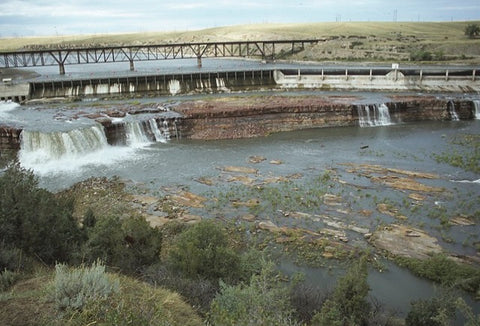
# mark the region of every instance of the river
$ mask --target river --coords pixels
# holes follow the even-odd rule
[[[32,132],[47,133],[51,135],[39,146],[44,149],[50,146],[54,150],[26,151],[25,146],[20,153],[20,161],[22,165],[35,171],[40,179],[40,185],[52,191],[62,190],[90,177],[116,176],[160,194],[165,187],[180,186],[198,194],[206,194],[231,187],[229,183],[219,181],[213,186],[198,182],[199,177],[220,180],[222,166],[249,166],[258,170],[257,176],[284,176],[300,174],[299,184],[327,171],[334,171],[336,177],[353,186],[336,187],[331,191],[343,197],[344,204],[356,219],[356,213],[366,208],[375,211],[375,202],[383,200],[395,203],[408,218],[408,224],[421,227],[438,238],[441,245],[449,251],[464,255],[477,255],[474,244],[479,242],[480,226],[439,228],[439,221],[427,216],[430,211],[440,207],[450,214],[474,214],[480,210],[480,175],[437,162],[434,155],[452,150],[452,139],[465,135],[480,135],[480,120],[404,123],[397,121],[385,125],[314,129],[279,133],[261,138],[207,141],[182,139],[170,134],[169,140],[153,142],[146,140],[127,146],[110,146],[97,131],[98,125],[88,119],[72,119],[67,105],[56,105],[42,110],[3,102],[0,106],[0,119],[15,125],[21,125]],[[429,195],[420,209],[414,212],[404,201],[408,193],[381,186],[372,186],[370,182],[359,174],[349,172],[344,163],[381,165],[390,168],[439,174],[439,178],[425,181],[428,185],[446,188],[448,195],[435,196]],[[371,294],[390,309],[404,316],[410,310],[409,301],[432,296],[436,288],[429,282],[415,277],[408,271],[385,260],[386,271],[371,270],[369,276]],[[340,272],[335,267],[330,270],[296,265],[286,258],[279,266],[285,273],[304,272],[308,281],[323,288],[332,289],[332,281]],[[52,140],[65,144],[67,138],[74,143],[77,136],[68,134],[77,130],[88,131],[93,145],[77,151],[58,150]],[[373,231],[378,222],[359,217],[356,223]],[[480,314],[480,303],[465,295],[466,301]],[[263,156],[266,160],[256,164],[247,162],[251,156]],[[385,223],[396,222],[390,217],[375,213]],[[357,195],[358,187],[366,187],[363,196]],[[85,103],[83,109],[89,111],[89,103]],[[372,98],[381,98],[380,94],[372,94]],[[361,244],[366,244],[360,239],[355,239]],[[283,223],[279,216],[275,221]],[[344,215],[337,213],[338,219]]]

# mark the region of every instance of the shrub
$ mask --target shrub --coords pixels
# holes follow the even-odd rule
[[[76,310],[80,310],[91,301],[101,301],[107,299],[109,296],[118,291],[119,287],[119,282],[111,281],[109,277],[105,272],[105,267],[100,262],[96,262],[90,267],[81,267],[69,270],[67,266],[62,264],[57,264],[54,281],[54,298],[57,309],[64,310],[71,309]]]
[[[465,35],[472,39],[474,38],[480,34],[480,26],[479,26],[476,24],[470,24],[466,26],[464,32],[465,30]]]
[[[0,178],[0,243],[5,243],[23,250],[26,254],[37,257],[48,264],[57,261],[68,261],[74,257],[82,240],[82,233],[72,215],[73,207],[73,201],[69,198],[57,198],[51,193],[38,187],[38,181],[31,171],[24,170],[17,163],[10,166]]]
[[[7,290],[7,289],[15,283],[19,276],[18,272],[13,272],[5,269],[3,272],[0,272],[0,292]]]
[[[83,249],[85,259],[89,262],[93,262],[100,259],[108,265],[118,267],[123,273],[137,273],[147,266],[158,261],[161,247],[161,235],[158,229],[151,228],[149,224],[142,217],[133,217],[127,218],[122,221],[117,217],[112,216],[103,218],[95,222],[93,227],[89,228],[88,237]]]
[[[316,287],[307,285],[303,282],[295,284],[291,289],[289,295],[290,299],[290,303],[294,311],[297,320],[308,324],[314,316],[321,308],[326,299],[326,294],[324,294]]]
[[[411,303],[412,307],[405,320],[407,326],[439,326],[450,325],[454,318],[455,317],[456,309],[455,303],[452,296],[444,294],[443,295],[427,300],[422,299]]]
[[[220,286],[221,290],[217,297],[213,300],[209,317],[210,321],[213,325],[297,325],[292,316],[293,310],[290,305],[288,297],[288,289],[280,283],[274,269],[273,263],[270,262],[265,264],[260,274],[252,276],[249,284],[245,285],[229,286],[222,282]]]
[[[30,270],[33,265],[32,259],[26,256],[21,249],[5,245],[0,243],[0,270],[7,270],[16,272],[21,271]]]
[[[410,55],[410,60],[413,61],[431,61],[433,58],[432,53],[428,52],[430,51],[420,50],[416,50],[418,51],[411,52]]]
[[[366,261],[363,257],[359,262],[350,268],[344,276],[339,279],[331,298],[327,299],[323,305],[321,311],[313,317],[313,324],[318,325],[332,326],[355,325],[367,325],[370,315],[371,307],[366,298],[369,291],[367,280],[368,275]]]
[[[109,292],[108,287],[100,288],[98,295],[89,297],[80,309],[69,307],[54,316],[47,314],[39,324],[57,326],[104,325],[127,326],[131,325],[140,326],[165,326],[169,325],[198,326],[202,325],[200,318],[189,305],[184,302],[179,295],[158,287],[151,286],[128,277],[115,275],[106,275],[104,269],[95,271],[91,278],[101,280],[100,284],[106,283],[111,285]],[[66,286],[72,282],[77,284],[84,283],[79,281],[81,274],[77,279],[68,277],[64,277],[67,282]],[[80,285],[72,288],[71,293],[77,292]],[[99,288],[94,286],[87,286],[86,289]],[[84,267],[72,271],[86,270]],[[89,294],[93,291],[84,291]],[[70,272],[68,276],[74,274]]]
[[[176,272],[169,269],[163,265],[155,265],[149,267],[142,275],[143,279],[149,283],[166,288],[170,290],[178,293],[191,305],[197,309],[201,313],[205,315],[209,310],[212,301],[220,290],[219,285],[217,281],[198,277],[193,279],[186,277],[181,273]]]
[[[178,239],[169,253],[169,261],[173,267],[179,270],[189,277],[201,277],[211,279],[237,279],[239,272],[239,255],[230,247],[227,234],[220,226],[212,221],[203,221],[186,230],[178,236]]]
[[[466,291],[477,294],[477,296],[480,296],[480,271],[479,269],[469,265],[457,263],[442,254],[436,254],[428,259],[424,260],[402,257],[397,257],[396,260],[399,265],[409,268],[412,272],[418,276],[423,277],[448,287],[457,286]]]

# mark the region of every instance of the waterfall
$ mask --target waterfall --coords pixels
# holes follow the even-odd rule
[[[170,137],[168,122],[164,120],[160,129],[158,126],[157,119],[153,118],[147,121],[134,121],[126,122],[125,126],[126,134],[127,145],[131,147],[142,147],[153,142],[161,142],[165,143]]]
[[[24,168],[31,169],[40,174],[56,173],[60,171],[74,173],[80,170],[83,166],[104,164],[107,165],[129,156],[130,149],[125,147],[115,147],[108,145],[106,136],[102,125],[97,124],[89,127],[76,129],[68,131],[61,131],[47,132],[23,130],[21,134],[21,148],[18,156],[20,163]]]
[[[449,101],[447,105],[447,108],[450,115],[451,120],[454,121],[459,121],[459,118],[457,113],[456,112],[455,107],[455,103],[453,101]]]
[[[156,140],[158,141],[165,142],[170,139],[170,131],[169,127],[168,122],[167,120],[164,120],[162,124],[162,128],[161,132],[162,134],[163,140]]]
[[[127,145],[131,147],[142,147],[147,144],[151,142],[147,134],[146,129],[144,125],[141,121],[133,121],[129,122],[126,122],[125,128]]]
[[[225,80],[222,78],[216,78],[216,82],[217,90],[219,91],[226,92],[226,93],[230,92],[230,89],[227,88],[225,84]]]
[[[480,100],[473,100],[474,105],[475,109],[475,119],[480,120]]]
[[[98,124],[87,128],[79,129],[75,129],[65,132],[61,131],[49,132],[33,131],[23,130],[21,134],[21,156],[29,155],[39,161],[58,159],[65,156],[72,157],[80,156],[86,153],[98,150],[108,146],[107,140],[102,126]]]
[[[373,105],[358,105],[357,110],[359,119],[359,123],[360,127],[383,126],[391,125],[392,123],[391,118],[389,112],[389,108],[384,104],[379,105],[375,104]]]
[[[12,111],[20,107],[21,106],[17,103],[10,101],[1,101],[0,104],[0,122],[17,122],[17,120],[15,117],[15,115],[10,113]]]
[[[171,95],[175,95],[181,91],[181,88],[180,81],[172,79],[172,80],[169,81],[168,88]]]

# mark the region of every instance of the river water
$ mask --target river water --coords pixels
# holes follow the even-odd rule
[[[472,214],[480,210],[480,175],[436,161],[433,155],[452,150],[451,140],[460,135],[480,135],[480,120],[406,123],[396,122],[367,124],[355,127],[312,129],[274,134],[264,138],[206,141],[181,139],[172,134],[168,141],[142,141],[134,146],[111,146],[99,135],[96,123],[87,118],[71,119],[68,107],[56,106],[39,110],[34,107],[23,107],[10,103],[2,103],[0,107],[0,119],[10,124],[24,126],[32,138],[42,138],[34,132],[48,134],[43,141],[38,140],[31,146],[40,148],[27,150],[24,142],[20,157],[21,164],[27,168],[33,169],[39,176],[41,186],[53,191],[58,191],[93,176],[119,177],[158,193],[163,187],[176,186],[184,187],[195,193],[204,194],[212,191],[212,187],[196,181],[200,178],[217,178],[224,166],[246,166],[258,169],[258,175],[269,176],[284,176],[301,173],[301,182],[305,182],[327,170],[333,171],[345,182],[362,186],[368,185],[368,181],[358,175],[348,172],[343,163],[372,164],[404,170],[437,173],[441,178],[425,181],[429,185],[447,188],[448,195],[428,198],[423,208],[414,213],[404,206],[406,194],[383,187],[366,187],[368,195],[357,199],[354,187],[344,188],[342,194],[350,211],[356,212],[374,205],[372,198],[389,200],[398,204],[413,226],[419,225],[437,238],[448,251],[466,255],[477,255],[473,244],[479,241],[479,226],[461,227],[455,226],[445,230],[438,227],[439,221],[428,217],[429,210],[440,207],[452,216],[459,213]],[[412,300],[431,297],[436,288],[429,282],[415,277],[411,273],[388,262],[383,262],[388,269],[382,272],[371,270],[369,277],[371,294],[390,309],[403,315],[410,310],[409,304]],[[298,266],[286,258],[280,265],[281,269],[288,273],[303,271],[308,281],[327,289],[332,289],[333,280],[341,273],[335,267],[331,270]],[[92,142],[91,147],[72,150],[59,150],[54,141],[67,149],[75,145],[78,129],[89,138],[81,142]],[[372,230],[377,223],[360,219],[357,224]],[[264,156],[267,160],[254,165],[247,160],[252,156]],[[480,314],[480,305],[465,294],[466,300]],[[395,222],[390,217],[381,217],[385,223]],[[228,188],[229,184],[222,184],[218,187]],[[382,97],[376,93],[372,98]],[[88,102],[83,109],[88,110]]]

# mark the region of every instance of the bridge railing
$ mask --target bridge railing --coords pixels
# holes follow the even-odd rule
[[[147,45],[94,47],[82,48],[72,48],[50,49],[30,51],[0,52],[0,67],[10,68],[59,65],[60,74],[65,74],[65,65],[74,64],[130,62],[130,70],[134,70],[134,61],[140,61],[197,58],[199,67],[203,64],[200,59],[210,57],[260,57],[264,59],[275,59],[277,55],[291,54],[303,50],[306,44],[316,44],[320,40],[312,39],[304,39],[302,40],[287,40],[211,42]]]

